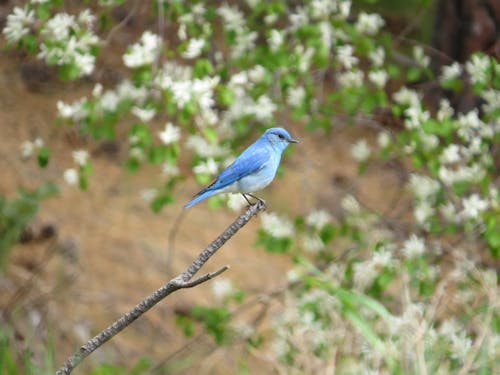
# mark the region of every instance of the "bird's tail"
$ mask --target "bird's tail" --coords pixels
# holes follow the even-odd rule
[[[214,195],[217,194],[217,190],[207,190],[203,191],[192,200],[185,205],[184,208],[189,208],[201,201]]]

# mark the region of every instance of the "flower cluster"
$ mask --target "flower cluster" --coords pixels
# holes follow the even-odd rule
[[[36,20],[35,11],[30,4],[23,8],[15,7],[12,13],[7,18],[7,22],[3,32],[8,42],[24,45],[31,51],[38,47],[38,58],[42,59],[49,65],[56,65],[60,67],[61,76],[66,79],[72,79],[91,74],[94,70],[97,50],[100,40],[92,30],[95,17],[89,9],[85,9],[75,16],[67,13],[57,13],[47,20]],[[39,39],[38,43],[33,33],[36,29]]]

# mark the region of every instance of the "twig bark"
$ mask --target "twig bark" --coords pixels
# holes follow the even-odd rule
[[[215,253],[226,242],[254,216],[259,212],[266,208],[264,201],[259,201],[250,207],[241,215],[222,233],[202,251],[189,267],[185,271],[174,278],[146,298],[132,309],[94,337],[81,347],[71,356],[66,361],[56,374],[61,375],[70,374],[73,369],[95,350],[112,338],[163,299],[175,291],[186,288],[190,288],[198,285],[217,276],[229,268],[225,266],[215,272],[204,275],[194,280],[190,280]]]

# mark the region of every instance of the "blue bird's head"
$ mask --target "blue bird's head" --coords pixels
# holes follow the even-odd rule
[[[270,142],[272,146],[282,151],[287,147],[289,143],[298,143],[298,140],[291,137],[291,136],[285,129],[281,128],[270,128],[263,134],[263,138]]]

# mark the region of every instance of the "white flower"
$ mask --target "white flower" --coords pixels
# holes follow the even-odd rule
[[[377,70],[373,71],[370,71],[368,76],[369,80],[377,86],[381,88],[383,88],[385,85],[388,79],[388,75],[386,71],[384,70]]]
[[[356,71],[349,71],[338,74],[338,80],[340,84],[344,87],[361,87],[363,84],[363,76],[364,78],[363,72],[359,70],[354,70]]]
[[[146,202],[150,202],[154,200],[158,192],[158,190],[154,188],[148,188],[150,189],[145,189],[141,190],[140,195],[141,199],[142,199]]]
[[[294,232],[293,224],[286,218],[278,216],[276,213],[270,213],[264,212],[261,216],[261,222],[263,230],[270,234],[272,236],[276,238],[287,238],[293,236]]]
[[[371,285],[377,276],[386,268],[391,268],[395,266],[395,261],[392,256],[391,252],[387,248],[382,248],[381,250],[373,254],[373,258],[362,262],[355,263],[353,268],[354,274],[353,276],[355,287],[360,290],[363,290]]]
[[[78,69],[80,73],[80,75],[89,75],[93,72],[95,65],[95,56],[94,56],[90,54],[76,54],[74,60],[74,62]]]
[[[58,41],[62,41],[68,39],[70,35],[71,29],[75,28],[76,24],[75,17],[66,13],[57,13],[56,15],[47,21],[42,30],[42,34],[46,37]]]
[[[276,29],[272,29],[267,40],[270,47],[271,51],[275,52],[283,43],[284,39],[284,31],[280,31]]]
[[[72,152],[72,155],[74,162],[81,166],[84,166],[87,162],[89,155],[87,151],[86,150],[80,149],[81,150],[76,150]]]
[[[147,122],[151,120],[155,115],[157,111],[153,108],[141,108],[136,106],[132,108],[131,112],[143,122]]]
[[[451,106],[449,100],[448,100],[444,98],[440,100],[439,109],[436,116],[438,120],[442,122],[443,121],[450,119],[454,114],[454,110]]]
[[[287,280],[289,283],[293,283],[299,281],[300,279],[301,274],[299,273],[297,269],[293,268],[288,271],[287,270],[286,276]]]
[[[254,110],[254,114],[257,119],[263,122],[272,118],[274,113],[277,108],[276,104],[266,95],[261,95],[257,100],[255,104]]]
[[[339,6],[339,15],[341,19],[347,19],[348,15],[349,17],[351,6],[351,2],[350,0],[348,1],[342,1],[338,4]]]
[[[414,173],[413,172],[410,176],[409,186],[415,195],[419,200],[426,200],[430,197],[438,193],[440,186],[439,182],[427,176]]]
[[[419,135],[422,143],[423,148],[428,151],[429,150],[435,149],[439,144],[439,139],[436,135],[432,134],[428,134],[422,131]]]
[[[166,145],[168,145],[176,142],[179,141],[180,137],[180,128],[175,126],[171,123],[167,122],[164,130],[159,132],[158,134],[161,141]]]
[[[411,259],[416,258],[424,254],[425,250],[425,244],[423,239],[419,237],[414,234],[412,234],[409,239],[404,242],[402,250],[401,250],[403,254],[407,259]]]
[[[478,194],[471,194],[468,198],[464,198],[462,202],[463,204],[463,211],[461,212],[461,216],[467,219],[467,218],[474,219],[478,218],[480,213],[486,210],[489,206],[488,201],[481,199]]]
[[[453,203],[449,201],[445,205],[440,207],[440,212],[447,221],[452,222],[457,222],[458,220],[458,216],[455,207]]]
[[[248,52],[253,50],[255,47],[255,42],[259,34],[255,31],[250,32],[244,32],[236,34],[236,40],[234,45],[231,51],[231,56],[234,58],[239,58],[245,56]]]
[[[423,132],[422,131],[419,135],[422,143],[423,148],[428,151],[429,150],[435,149],[439,144],[440,143],[439,139],[436,135]]]
[[[298,70],[303,73],[309,70],[309,69],[311,65],[312,58],[315,52],[314,48],[310,47],[309,46],[306,50],[302,45],[300,45],[296,47],[295,52],[297,56],[298,61],[297,66],[298,64]]]
[[[264,20],[265,24],[267,25],[271,25],[275,23],[278,19],[278,14],[276,13],[269,13],[265,15]]]
[[[346,44],[347,45],[339,46],[337,49],[337,56],[340,63],[344,68],[349,70],[350,69],[354,66],[358,64],[358,58],[352,55],[353,51],[353,49],[352,45]]]
[[[162,166],[162,173],[167,176],[176,176],[179,174],[179,170],[178,166],[169,162],[165,162]]]
[[[414,215],[416,219],[419,224],[424,225],[431,216],[434,215],[435,211],[434,207],[427,201],[422,201],[417,203],[414,210]]]
[[[255,65],[252,69],[248,70],[248,77],[252,82],[257,83],[261,82],[265,78],[266,70],[262,65]]]
[[[405,109],[404,113],[406,117],[405,122],[405,127],[409,130],[419,128],[424,122],[428,121],[430,117],[430,113],[427,111],[423,111],[419,106],[415,107],[411,105],[409,108]]]
[[[304,235],[302,238],[302,243],[305,251],[309,252],[314,253],[318,252],[324,249],[325,245],[319,236],[315,234],[311,235]]]
[[[97,83],[94,87],[92,91],[92,96],[96,97],[100,97],[101,96],[103,91],[103,87],[101,83]]]
[[[235,212],[239,211],[248,204],[241,194],[229,194],[227,204],[230,209]]]
[[[217,300],[222,300],[224,299],[233,293],[234,289],[232,284],[230,280],[220,277],[215,280],[211,283],[212,288],[212,292]]]
[[[351,214],[356,214],[360,212],[361,211],[361,207],[359,203],[356,198],[353,195],[349,194],[342,199],[341,203],[341,207],[347,212]]]
[[[487,73],[490,66],[490,59],[487,55],[483,55],[473,54],[470,60],[466,62],[466,69],[469,75],[472,82],[481,84],[486,82],[488,77]]]
[[[420,107],[421,103],[420,104],[420,99],[417,92],[414,90],[406,88],[408,87],[402,86],[398,91],[393,94],[394,99],[398,104],[405,105],[412,107]]]
[[[388,131],[382,131],[378,133],[377,138],[377,142],[379,146],[379,147],[384,148],[388,147],[391,141],[391,137]]]
[[[230,6],[225,4],[217,8],[217,13],[223,20],[223,24],[226,29],[230,30],[239,31],[245,24],[245,19],[243,13],[239,10],[237,6]]]
[[[202,137],[197,135],[189,136],[189,137],[186,143],[187,147],[195,151],[196,154],[200,156],[205,158],[222,156],[228,153],[227,149],[220,146],[216,143],[209,143],[206,139]]]
[[[355,25],[356,30],[360,33],[368,35],[373,35],[377,33],[382,26],[384,26],[385,22],[380,15],[376,14],[368,14],[362,11],[358,16],[357,21]]]
[[[187,59],[193,59],[199,56],[201,56],[200,55],[205,44],[205,40],[203,39],[198,39],[194,38],[190,40],[188,45],[186,49],[182,54],[183,57]]]
[[[57,101],[57,105],[58,113],[61,118],[67,119],[71,119],[77,121],[83,118],[86,114],[83,106],[85,101],[85,97],[79,101],[72,104],[67,104],[61,101]]]
[[[351,154],[355,160],[361,163],[364,162],[370,157],[371,151],[370,147],[365,139],[362,139],[358,141],[351,147]]]
[[[30,32],[30,28],[31,24],[35,21],[35,15],[34,11],[29,9],[26,5],[24,8],[16,7],[12,10],[12,13],[7,16],[6,26],[4,27],[3,32],[6,38],[8,43],[13,43],[17,42]]]
[[[319,23],[319,24],[321,36],[321,41],[324,46],[329,50],[330,50],[334,40],[333,32],[333,28],[330,22],[326,21],[323,21]]]
[[[298,107],[302,105],[306,96],[306,91],[302,86],[299,86],[295,87],[289,87],[286,94],[286,102],[292,107]]]
[[[120,103],[121,99],[120,97],[115,91],[109,90],[104,93],[101,98],[100,102],[102,109],[106,111],[113,112],[117,109],[119,103]]]
[[[162,39],[157,35],[149,31],[145,31],[142,35],[139,43],[133,44],[127,51],[123,56],[124,65],[130,68],[135,68],[150,64],[154,62],[158,56],[161,50],[162,44]]]
[[[30,157],[33,153],[35,148],[33,142],[29,141],[26,141],[21,144],[21,155],[23,159],[26,159]]]
[[[430,58],[424,54],[424,49],[420,46],[414,46],[413,51],[413,56],[418,65],[419,65],[424,68],[428,66],[430,62]]]
[[[450,164],[455,163],[461,160],[460,151],[460,147],[455,144],[451,144],[445,148],[442,152],[439,158],[440,162],[443,164]]]
[[[486,103],[484,103],[482,107],[484,111],[488,113],[491,112],[495,111],[496,109],[500,108],[500,91],[492,88],[493,89],[488,89],[483,91],[481,94],[482,98],[484,99]]]
[[[460,75],[462,71],[461,65],[457,62],[455,62],[450,65],[442,67],[442,70],[440,78],[441,81],[446,81],[455,79],[459,78]]]
[[[131,147],[129,151],[129,157],[132,159],[139,160],[137,161],[142,161],[144,160],[146,156],[143,148],[138,146],[134,147]]]
[[[439,178],[445,185],[450,186],[456,182],[463,181],[478,182],[484,177],[485,173],[484,169],[477,162],[469,166],[462,166],[453,171],[445,166],[441,166],[438,172]]]
[[[327,18],[333,11],[337,9],[337,3],[336,1],[326,0],[313,0],[310,4],[312,12],[312,17],[316,19]]]
[[[472,339],[467,336],[467,331],[461,330],[456,334],[449,337],[451,341],[451,357],[460,361],[467,357],[470,350],[472,346]]]
[[[383,65],[385,58],[385,51],[382,47],[378,47],[376,50],[369,53],[369,57],[371,61],[374,66],[379,67]]]
[[[312,227],[319,229],[321,229],[330,222],[332,218],[330,214],[325,210],[319,209],[320,210],[315,210],[310,213],[306,218],[306,224]]]
[[[308,12],[306,8],[304,7],[298,7],[293,11],[296,12],[289,15],[290,25],[291,23],[290,30],[295,31],[301,27],[307,25],[309,22]]]
[[[90,28],[95,20],[97,18],[91,13],[90,9],[87,8],[79,13],[78,18],[78,23],[84,25],[86,26],[84,27]]]
[[[77,184],[79,180],[79,175],[76,169],[72,168],[69,168],[64,171],[63,177],[65,181],[68,185],[73,186]]]
[[[213,158],[210,158],[206,160],[206,161],[199,164],[194,167],[193,170],[195,174],[206,174],[213,175],[218,172],[218,168],[217,164]]]

